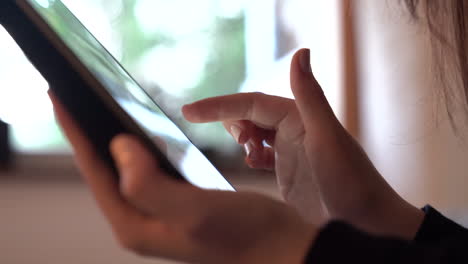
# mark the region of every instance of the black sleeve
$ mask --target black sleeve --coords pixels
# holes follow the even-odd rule
[[[373,236],[360,231],[345,223],[341,222],[332,222],[325,227],[319,234],[305,261],[308,264],[339,263],[412,263],[468,263],[468,230],[446,218],[430,207],[425,207],[426,216],[413,242],[394,238]]]
[[[426,243],[437,242],[445,238],[456,237],[461,236],[468,240],[468,230],[460,225],[445,217],[436,210],[430,206],[426,206],[423,210],[426,214],[425,218],[420,228],[415,237],[414,241],[418,243]]]

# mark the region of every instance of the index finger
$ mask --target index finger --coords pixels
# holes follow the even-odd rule
[[[282,121],[295,109],[295,104],[293,100],[285,98],[258,93],[239,93],[231,95],[209,98],[187,105],[182,108],[182,112],[187,120],[194,123],[200,123],[239,120],[248,120],[265,129],[272,129],[277,128]]]

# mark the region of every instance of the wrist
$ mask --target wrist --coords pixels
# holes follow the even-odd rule
[[[304,223],[302,228],[298,228],[296,227],[290,238],[286,241],[283,242],[281,246],[284,251],[281,255],[283,256],[277,258],[274,262],[268,262],[271,263],[295,263],[299,264],[303,264],[309,251],[312,248],[319,233],[319,231],[314,225]]]
[[[269,263],[273,264],[294,263],[302,264],[304,261],[310,248],[312,247],[315,240],[318,235],[319,231],[314,225],[307,223],[293,208],[287,208],[290,212],[283,221],[284,221],[278,229],[270,235],[266,237],[261,250],[255,247],[252,251],[256,253],[256,257],[249,257],[250,260],[245,263]]]
[[[288,248],[288,254],[286,254],[286,260],[282,262],[277,263],[296,263],[300,264],[304,263],[309,251],[314,245],[319,233],[319,229],[315,226],[308,224],[304,222],[303,228],[296,230],[298,231],[295,237],[291,241],[290,243],[284,243],[284,247]]]
[[[395,193],[388,195],[381,195],[381,199],[375,199],[375,201],[370,203],[371,205],[366,208],[364,213],[361,214],[350,222],[350,223],[364,231],[377,235],[385,235],[397,237],[408,240],[413,240],[423,221],[425,216],[424,212],[406,201],[395,192]]]

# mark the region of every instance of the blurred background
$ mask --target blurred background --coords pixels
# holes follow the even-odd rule
[[[312,67],[339,119],[362,144],[377,168],[400,194],[418,207],[429,203],[462,224],[468,224],[468,188],[466,143],[455,136],[445,115],[443,103],[437,100],[436,85],[433,78],[429,33],[420,25],[411,21],[399,1],[347,0],[196,0],[62,0],[157,101],[162,95],[169,99],[160,102],[172,115],[179,116],[181,105],[203,98],[231,93],[257,91],[292,98],[289,88],[289,64],[293,53],[303,46],[311,49]],[[14,156],[12,168],[0,173],[0,263],[166,263],[136,257],[119,249],[86,187],[82,184],[72,163],[70,150],[54,120],[52,108],[46,93],[48,85],[30,64],[11,38],[0,25],[0,119],[10,124],[10,135]],[[248,171],[242,163],[242,153],[219,124],[196,125],[182,124],[194,142],[213,157],[216,163],[238,188],[258,191],[278,198],[274,177]],[[42,0],[44,4],[53,4],[54,0]]]
[[[310,7],[308,1],[252,1],[206,0],[195,1],[181,0],[172,1],[162,0],[91,0],[78,1],[65,0],[63,1],[89,29],[160,104],[172,115],[178,116],[182,105],[202,98],[244,91],[258,91],[286,96],[291,95],[287,87],[278,85],[270,86],[266,82],[274,78],[287,80],[290,53],[299,47],[300,40],[291,27],[302,22],[294,14],[303,7],[294,2],[303,2]],[[0,66],[0,118],[12,125],[14,148],[22,152],[68,152],[67,145],[54,121],[51,105],[45,92],[49,86],[22,55],[20,50],[3,28],[0,32],[0,54],[3,62]],[[191,125],[187,123],[186,128],[191,136],[199,146],[226,151],[233,145],[220,125]],[[335,55],[321,62],[333,67]],[[323,14],[325,21],[334,21],[337,17]],[[324,34],[338,36],[336,29]],[[54,0],[41,0],[49,5],[53,5]],[[333,29],[334,22],[326,28]],[[164,96],[165,101],[157,100]]]

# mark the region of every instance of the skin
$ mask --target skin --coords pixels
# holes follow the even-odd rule
[[[116,182],[112,170],[100,161],[89,142],[57,100],[51,95],[57,118],[75,151],[76,162],[105,216],[111,225],[118,241],[126,248],[139,254],[195,263],[302,263],[308,249],[313,245],[319,231],[318,227],[333,218],[345,220],[367,231],[379,234],[389,234],[409,239],[414,236],[423,218],[423,213],[400,198],[381,177],[360,147],[337,121],[310,69],[309,50],[301,50],[294,57],[291,66],[291,87],[296,100],[292,100],[260,94],[239,94],[208,99],[183,107],[183,113],[189,121],[200,123],[207,122],[222,122],[238,143],[246,146],[249,152],[246,161],[253,168],[275,170],[279,187],[286,200],[292,207],[258,194],[239,192],[239,193],[202,190],[188,184],[175,181],[159,169],[158,165],[138,139],[128,135],[120,135],[113,140],[110,147],[119,172],[120,182]],[[263,147],[264,140],[270,147]]]
[[[100,208],[111,225],[117,239],[124,248],[144,256],[159,257],[194,263],[300,263],[316,235],[317,229],[303,220],[293,209],[284,204],[266,197],[252,193],[240,193],[202,190],[191,185],[174,180],[159,169],[153,157],[137,139],[128,135],[118,136],[110,146],[119,171],[120,183],[116,182],[112,170],[99,160],[91,145],[58,102],[53,98],[57,118],[74,148],[76,162],[85,180],[89,186]],[[288,249],[284,251],[284,245],[288,245]]]
[[[296,100],[293,100],[256,93],[231,95],[206,99],[183,107],[183,113],[188,120],[196,123],[213,122],[223,122],[224,126],[239,144],[248,146],[249,153],[245,160],[250,167],[260,169],[271,169],[275,171],[279,188],[285,200],[295,207],[307,219],[318,226],[331,219],[339,219],[344,220],[364,230],[375,234],[396,236],[412,240],[424,217],[422,212],[402,199],[387,183],[375,168],[361,147],[342,126],[334,114],[313,74],[308,59],[301,63],[301,56],[309,50],[301,50],[294,56],[291,68],[291,88]],[[264,147],[263,142],[267,142],[272,147]]]

